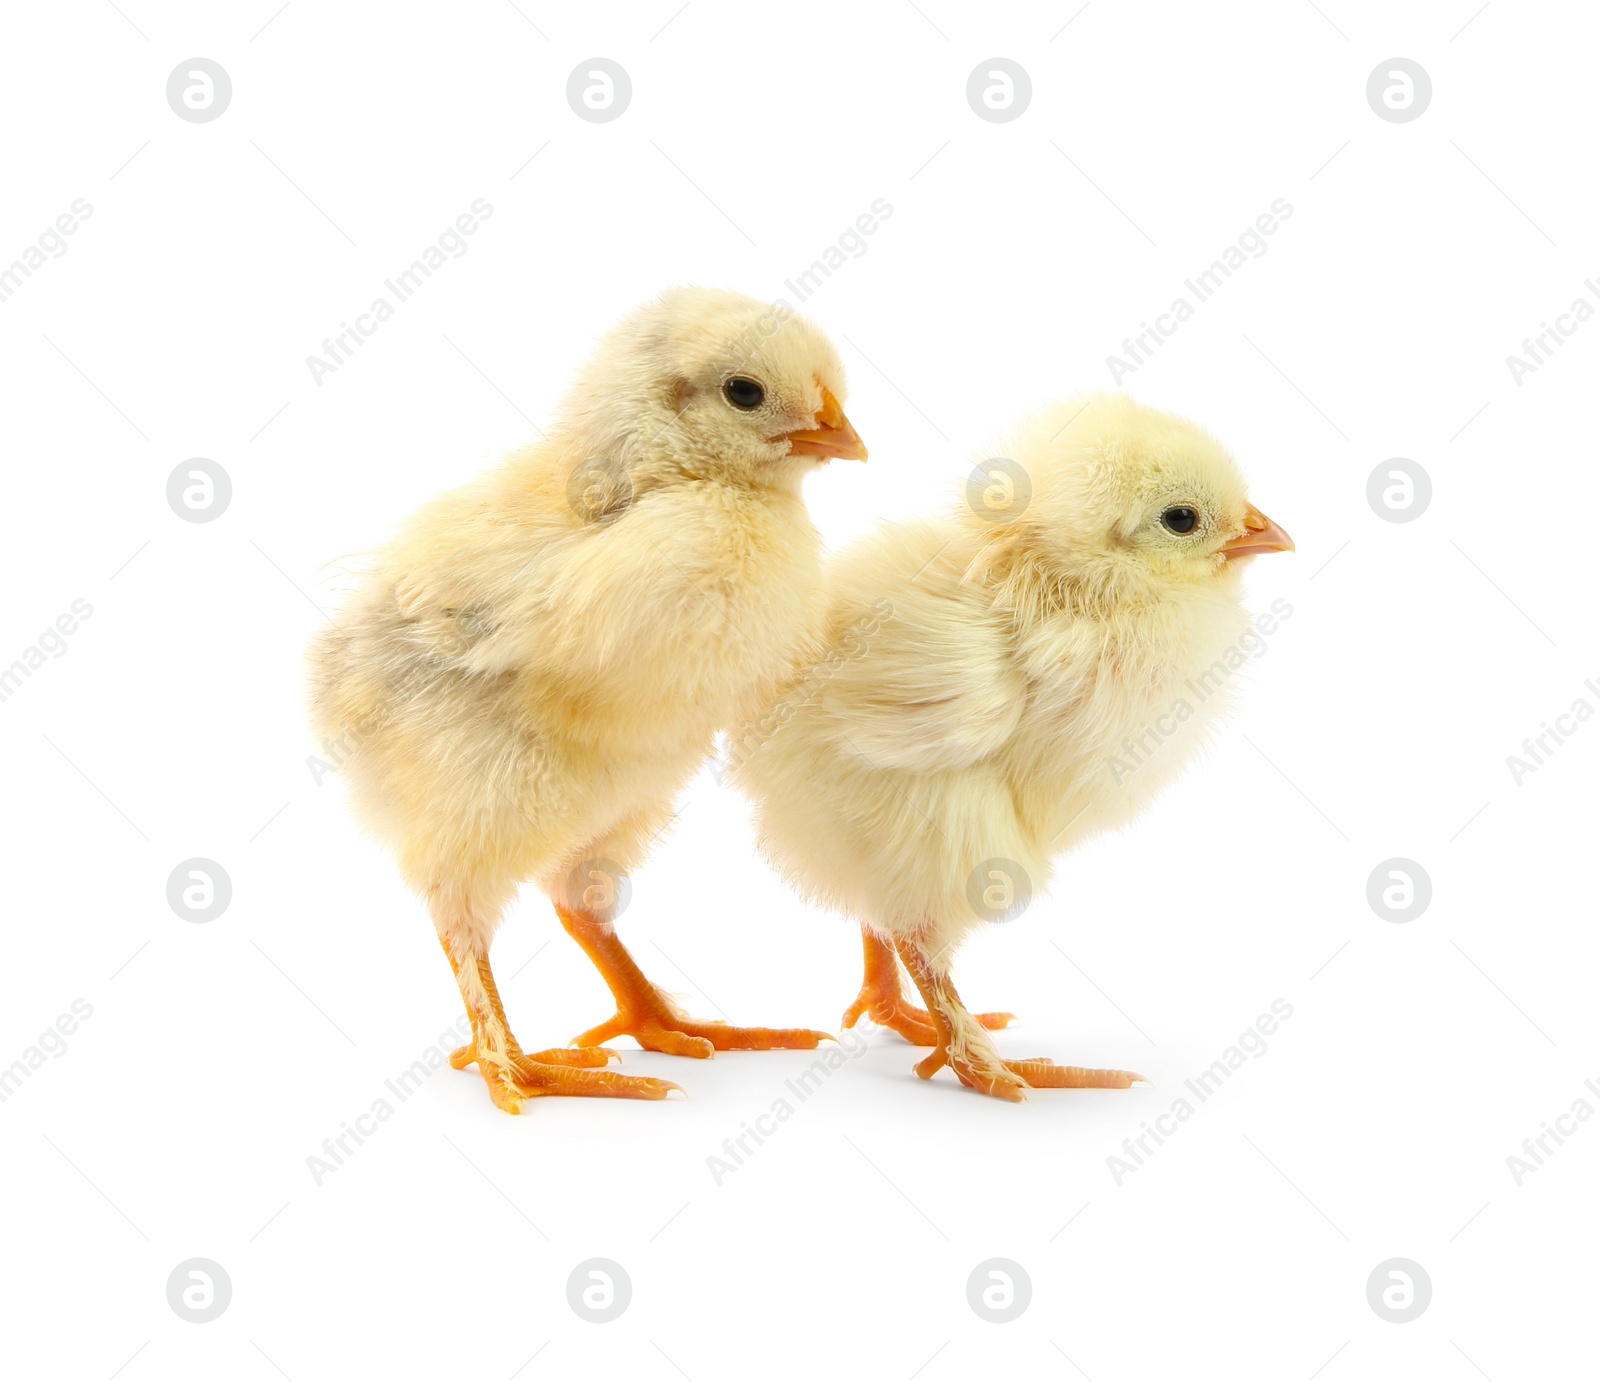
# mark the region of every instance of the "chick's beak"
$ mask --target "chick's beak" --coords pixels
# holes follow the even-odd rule
[[[796,430],[786,434],[791,444],[789,454],[851,459],[866,461],[868,454],[864,443],[844,413],[837,399],[824,386],[821,406],[815,417],[817,425],[814,429]]]
[[[1229,559],[1275,552],[1296,550],[1293,541],[1282,527],[1250,504],[1245,517],[1246,533],[1224,544],[1220,550]]]

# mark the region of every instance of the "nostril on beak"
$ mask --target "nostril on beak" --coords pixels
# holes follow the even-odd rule
[[[1248,505],[1245,517],[1245,532],[1222,546],[1221,551],[1224,556],[1231,558],[1294,550],[1294,542],[1283,529],[1253,505]]]
[[[825,386],[821,386],[821,405],[815,416],[819,427],[838,429],[845,418],[843,411],[836,397]]]
[[[814,416],[815,428],[789,432],[790,455],[811,455],[826,459],[836,457],[867,460],[867,452],[864,444],[845,414],[838,400],[826,386],[821,385],[821,402]]]

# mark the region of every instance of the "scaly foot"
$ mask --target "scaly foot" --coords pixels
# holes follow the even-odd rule
[[[917,1075],[926,1079],[948,1064],[961,1083],[982,1093],[1016,1102],[1025,1100],[1028,1088],[1075,1088],[1128,1089],[1136,1082],[1148,1082],[1144,1076],[1131,1072],[1058,1065],[1048,1058],[1002,1060],[992,1051],[968,1050],[964,1055],[951,1059],[946,1047],[942,1047],[915,1067]]]
[[[759,1027],[737,1027],[720,1021],[695,1021],[684,1016],[658,991],[638,995],[609,1020],[575,1038],[573,1045],[584,1048],[620,1035],[632,1036],[643,1049],[673,1055],[704,1059],[721,1050],[813,1049],[823,1040],[833,1040],[831,1034],[805,1029],[778,1029]]]
[[[495,1104],[508,1113],[519,1114],[525,1099],[549,1096],[608,1097],[662,1100],[679,1085],[650,1077],[631,1077],[602,1069],[618,1053],[600,1047],[558,1048],[528,1055],[516,1049],[503,1056],[480,1056],[474,1043],[453,1051],[449,1063],[459,1070],[476,1061]]]
[[[598,1046],[524,1053],[509,1027],[486,950],[471,926],[452,932],[447,919],[440,927],[440,937],[465,1003],[473,1034],[472,1042],[453,1051],[449,1063],[458,1070],[476,1062],[496,1106],[509,1113],[520,1114],[524,1099],[546,1096],[616,1097],[661,1100],[680,1086],[653,1078],[625,1076],[602,1069],[618,1053]]]
[[[573,1045],[585,1048],[619,1035],[632,1036],[645,1050],[703,1059],[720,1050],[815,1049],[820,1041],[835,1039],[828,1033],[803,1029],[741,1028],[720,1022],[689,1020],[642,972],[615,934],[612,923],[584,911],[570,909],[557,902],[556,909],[566,930],[582,947],[605,980],[617,1003],[617,1013],[609,1020],[575,1038]]]

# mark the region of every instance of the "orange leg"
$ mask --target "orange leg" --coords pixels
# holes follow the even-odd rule
[[[680,1086],[654,1078],[625,1076],[602,1069],[617,1053],[601,1047],[561,1048],[529,1054],[523,1052],[509,1028],[485,950],[461,931],[452,938],[441,937],[468,1011],[474,1040],[451,1054],[450,1064],[458,1070],[476,1062],[496,1105],[509,1113],[521,1113],[523,1099],[545,1096],[619,1097],[660,1100]]]
[[[925,948],[915,941],[900,939],[895,947],[927,1004],[938,1036],[936,1050],[915,1067],[917,1075],[926,1079],[948,1064],[962,1084],[991,1096],[1022,1102],[1029,1088],[1127,1088],[1145,1077],[1130,1072],[1061,1066],[1046,1058],[1005,1061],[999,1057],[983,1026],[965,1008],[947,974],[937,973]]]
[[[864,976],[862,987],[857,997],[844,1014],[841,1026],[851,1029],[863,1014],[880,1026],[893,1030],[913,1045],[936,1046],[939,1042],[935,1024],[929,1013],[910,1004],[903,995],[899,965],[893,945],[863,926]],[[999,1012],[974,1015],[976,1019],[986,1030],[1000,1030],[1016,1019],[1014,1014]]]
[[[718,1050],[814,1049],[822,1039],[832,1039],[829,1033],[801,1029],[743,1028],[720,1022],[690,1020],[646,977],[616,935],[613,924],[582,910],[570,910],[559,904],[555,907],[566,930],[583,949],[610,987],[618,1008],[614,1017],[574,1039],[575,1046],[586,1047],[618,1035],[632,1036],[645,1050],[706,1059]]]

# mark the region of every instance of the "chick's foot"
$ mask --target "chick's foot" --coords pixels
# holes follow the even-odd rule
[[[664,995],[654,990],[640,1002],[630,1003],[610,1019],[574,1039],[579,1048],[622,1035],[632,1036],[644,1050],[703,1059],[720,1050],[814,1049],[820,1041],[834,1039],[827,1033],[805,1029],[779,1029],[759,1027],[739,1027],[718,1021],[696,1021],[681,1015]]]
[[[681,1086],[655,1078],[625,1076],[602,1068],[618,1054],[600,1047],[559,1048],[528,1055],[517,1050],[501,1056],[480,1054],[473,1043],[452,1053],[451,1064],[458,1070],[476,1061],[495,1104],[508,1113],[520,1113],[524,1099],[549,1096],[608,1097],[660,1100]]]
[[[612,923],[586,912],[557,905],[556,909],[567,932],[579,943],[605,980],[618,1006],[614,1017],[574,1039],[574,1046],[588,1047],[620,1035],[632,1036],[644,1050],[703,1059],[720,1050],[815,1049],[820,1041],[833,1039],[830,1033],[809,1030],[732,1026],[724,1022],[690,1020],[646,977],[616,935]]]
[[[603,1069],[618,1053],[596,1046],[525,1053],[510,1030],[485,948],[471,931],[452,933],[441,927],[441,941],[455,973],[472,1028],[473,1040],[450,1054],[450,1065],[459,1070],[476,1062],[496,1106],[509,1113],[520,1114],[525,1099],[546,1096],[616,1097],[659,1100],[680,1087],[670,1082],[644,1077],[629,1077]]]
[[[915,1067],[918,1076],[929,1078],[945,1065],[949,1066],[963,1085],[982,1093],[1016,1102],[1025,1100],[1028,1088],[1072,1088],[1127,1089],[1137,1082],[1147,1082],[1144,1076],[1131,1072],[1058,1065],[1047,1057],[1003,1061],[992,1051],[969,1050],[952,1058],[947,1047],[942,1047]]]
[[[897,942],[897,951],[928,1005],[936,1031],[936,1050],[915,1067],[916,1073],[926,1080],[948,1065],[963,1085],[985,1094],[1015,1102],[1025,1100],[1029,1088],[1091,1088],[1124,1089],[1145,1078],[1132,1072],[1061,1066],[1046,1058],[1005,1061],[999,1057],[983,1026],[963,1005],[947,972],[936,968],[925,946],[912,937]]]
[[[861,991],[842,1017],[841,1027],[852,1028],[864,1014],[878,1025],[894,1031],[914,1046],[937,1046],[939,1041],[935,1022],[926,1010],[915,1007],[904,996],[898,962],[892,945],[863,927],[864,975]],[[1000,1030],[1016,1019],[1013,1013],[995,1012],[971,1015],[987,1030]]]
[[[611,1059],[620,1059],[619,1053],[608,1048],[596,1046],[554,1048],[531,1054],[522,1053],[519,1049],[513,1050],[504,1062],[515,1067],[519,1062],[528,1063],[591,1068],[604,1067]],[[459,1071],[479,1060],[477,1045],[473,1042],[456,1049],[449,1058],[451,1066]],[[488,1059],[494,1061],[492,1052]]]

